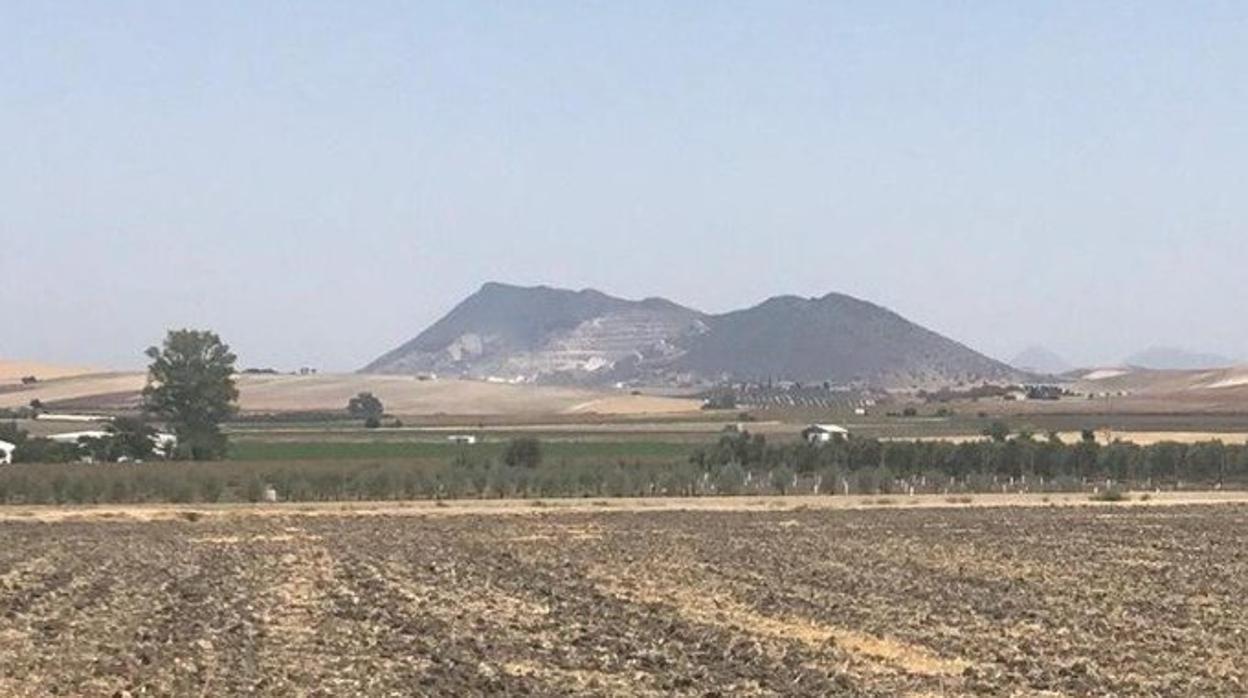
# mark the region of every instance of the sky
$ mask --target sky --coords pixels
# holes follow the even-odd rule
[[[1079,364],[1111,363],[1152,345],[1169,345],[1248,359],[1248,180],[1248,4],[1240,2],[603,2],[136,2],[0,1],[0,357],[124,368],[142,366],[142,351],[174,327],[214,328],[235,348],[243,365],[352,371],[417,333],[487,281],[598,289],[625,297],[663,296],[712,313],[749,306],[775,295],[841,292],[865,298],[1000,359],[1039,343]]]

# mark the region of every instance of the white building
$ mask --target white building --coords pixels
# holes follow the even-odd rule
[[[849,433],[848,429],[838,425],[830,424],[812,424],[801,432],[803,439],[809,443],[817,444],[830,442],[838,438],[843,438],[847,437]]]
[[[12,464],[13,455],[16,449],[16,445],[5,441],[0,441],[0,464]]]
[[[35,419],[41,421],[89,423],[112,422],[112,417],[94,415],[54,413],[42,413],[35,415]]]
[[[47,438],[52,441],[64,444],[78,444],[80,440],[84,438],[101,439],[110,436],[109,432],[101,430],[91,430],[87,431],[72,432],[50,435]]]
[[[171,458],[175,453],[178,441],[175,435],[156,431],[150,438],[153,445],[154,454],[162,458]],[[114,436],[111,432],[100,430],[92,430],[49,435],[49,439],[57,443],[77,445],[83,438],[102,439]]]
[[[172,458],[175,454],[178,442],[176,435],[162,432],[157,432],[151,436],[154,447],[154,452],[165,459]]]
[[[459,444],[472,445],[477,443],[477,437],[473,435],[452,435],[447,437],[447,440],[452,443]]]

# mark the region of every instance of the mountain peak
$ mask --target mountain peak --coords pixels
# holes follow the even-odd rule
[[[885,308],[836,292],[812,299],[791,295],[775,296],[749,309],[709,316],[657,296],[640,301],[620,299],[592,289],[574,291],[541,286],[527,288],[492,281],[414,339],[364,368],[365,372],[386,373],[434,372],[476,378],[589,383],[642,382],[649,383],[747,381],[772,377],[798,381],[911,388],[1011,379],[1018,376],[1012,369],[908,321]]]

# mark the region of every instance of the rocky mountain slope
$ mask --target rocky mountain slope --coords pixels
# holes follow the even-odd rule
[[[486,379],[559,382],[606,382],[630,379],[645,365],[661,365],[677,357],[690,337],[706,331],[703,314],[661,299],[632,301],[615,298],[594,290],[573,291],[543,287],[526,288],[494,283],[487,284],[414,339],[363,368],[364,373],[438,373]]]
[[[731,381],[798,381],[906,389],[1020,379],[1017,371],[917,325],[884,308],[837,293],[810,300],[791,296],[773,298],[752,308],[713,316],[662,299],[624,300],[591,290],[573,291],[543,287],[526,288],[490,282],[410,342],[373,361],[363,372],[408,374],[435,373],[482,379],[551,383],[710,384]]]

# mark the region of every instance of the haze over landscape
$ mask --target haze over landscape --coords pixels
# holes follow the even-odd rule
[[[1248,326],[1244,321],[1248,143],[1248,2],[1073,3],[512,1],[0,2],[0,696],[1242,696],[1248,681]]]
[[[625,298],[665,297],[715,315],[787,294],[817,299],[835,291],[875,303],[988,356],[1005,360],[1038,343],[1076,366],[1115,364],[1158,345],[1241,360],[1248,355],[1248,326],[1241,322],[1244,163],[1248,161],[1248,25],[1242,4],[1051,3],[1042,7],[894,5],[837,8],[821,4],[680,6],[650,2],[597,6],[221,3],[173,8],[125,2],[91,5],[5,3],[0,9],[0,192],[4,270],[0,277],[0,358],[133,369],[168,327],[211,326],[233,344],[245,365],[352,371],[417,334],[487,281],[594,289]]]

